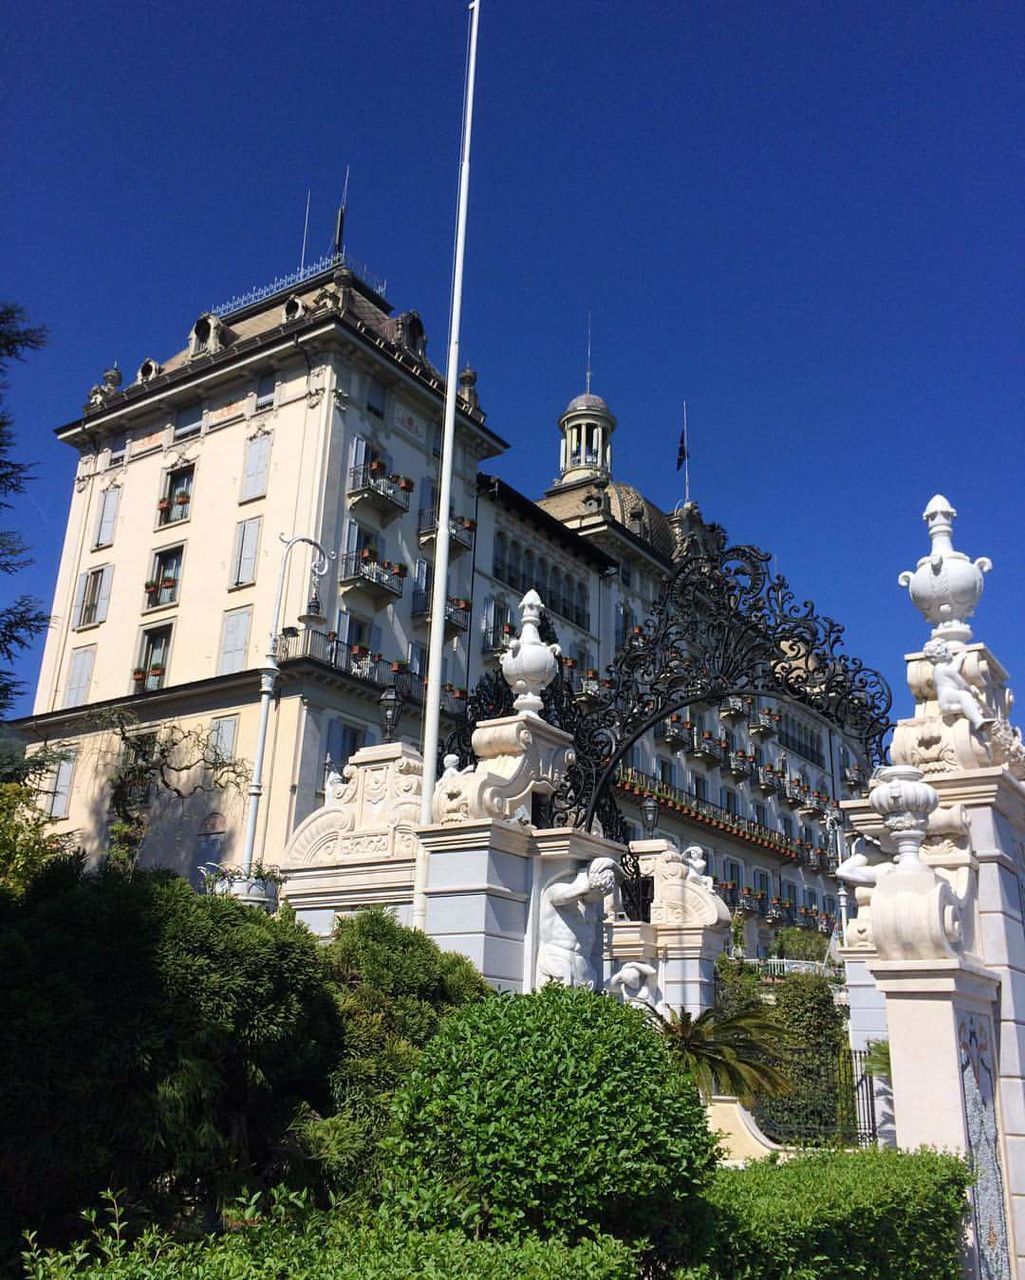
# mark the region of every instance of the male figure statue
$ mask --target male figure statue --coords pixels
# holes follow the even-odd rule
[[[581,985],[593,990],[597,983],[597,975],[592,960],[598,941],[597,931],[601,921],[601,903],[614,888],[617,865],[610,857],[598,857],[568,880],[555,881],[542,891],[540,903],[540,936],[536,975],[538,986],[550,981],[557,981],[569,987]]]
[[[993,723],[993,718],[985,716],[971,686],[962,673],[965,651],[954,653],[949,643],[941,638],[933,638],[926,643],[923,652],[933,665],[933,675],[939,711],[944,715],[962,715],[967,718],[972,728],[976,732]]]

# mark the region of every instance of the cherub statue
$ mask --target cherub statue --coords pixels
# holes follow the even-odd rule
[[[651,985],[651,979],[656,975],[656,968],[642,961],[628,961],[611,977],[608,984],[611,991],[619,991],[625,1003],[651,1005],[654,1000],[654,992]]]
[[[986,717],[974,691],[962,673],[962,669],[966,651],[953,652],[950,643],[941,638],[933,638],[926,643],[922,652],[933,665],[933,676],[939,710],[944,715],[963,715],[969,722],[973,731],[977,733],[993,723],[993,717]]]
[[[584,986],[592,990],[598,983],[592,959],[596,948],[604,898],[614,890],[617,863],[610,857],[598,857],[568,880],[556,881],[546,887],[541,894],[540,935],[536,975],[538,985],[557,980],[567,986]]]
[[[712,877],[704,874],[707,863],[704,851],[699,845],[691,845],[683,850],[683,859],[687,867],[686,877],[688,881],[696,882],[709,891],[713,891],[714,882]]]

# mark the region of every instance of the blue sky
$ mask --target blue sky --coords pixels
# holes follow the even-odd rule
[[[587,310],[593,311],[594,385],[618,416],[613,469],[667,508],[681,496],[674,465],[682,401],[689,401],[693,495],[734,537],[769,547],[797,589],[848,625],[850,647],[888,674],[905,709],[902,657],[926,632],[895,580],[927,547],[920,512],[941,489],[960,511],[955,544],[995,562],[975,630],[1025,683],[1020,583],[1025,579],[1022,318],[1022,58],[1025,10],[1011,3],[617,3],[613,0],[483,0],[463,339],[491,425],[514,445],[496,469],[531,496],[550,484],[557,460],[556,417],[583,384]],[[126,371],[180,348],[199,311],[297,266],[307,186],[312,188],[311,251],[327,250],[344,166],[351,165],[347,246],[388,282],[391,302],[423,314],[435,363],[444,364],[466,22],[461,0],[312,0],[300,7],[229,1],[193,9],[43,1],[9,14],[3,75],[8,86],[0,222],[5,263],[0,290],[50,329],[50,345],[13,372],[11,398],[22,457],[36,461],[39,477],[14,514],[33,544],[36,566],[1,587],[52,594],[74,461],[50,430],[77,415],[89,387],[115,357]],[[39,649],[22,662],[23,679],[34,685]]]

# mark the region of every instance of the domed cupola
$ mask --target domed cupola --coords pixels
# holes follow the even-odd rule
[[[571,400],[559,421],[561,436],[559,486],[589,479],[608,478],[611,471],[611,437],[616,425],[616,419],[611,413],[605,401],[588,390]]]

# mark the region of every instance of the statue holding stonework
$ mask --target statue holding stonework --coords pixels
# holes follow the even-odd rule
[[[542,891],[540,903],[540,935],[536,974],[537,986],[554,980],[568,987],[582,986],[592,990],[599,984],[592,958],[596,949],[604,899],[613,891],[617,864],[610,858],[598,857],[568,880],[556,880]]]
[[[932,664],[937,703],[940,711],[944,716],[965,716],[976,734],[994,722],[992,717],[985,716],[974,690],[964,676],[962,670],[966,651],[955,652],[950,643],[941,638],[936,637],[929,640],[923,648],[924,655]]]

